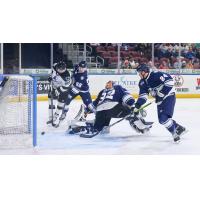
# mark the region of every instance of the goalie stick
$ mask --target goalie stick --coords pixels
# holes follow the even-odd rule
[[[115,122],[108,126],[103,128],[102,131],[99,131],[93,134],[89,135],[87,133],[83,133],[78,136],[85,138],[90,138],[94,137],[104,130],[106,128],[110,128],[115,125],[124,120],[130,117],[133,113],[132,113],[128,115]],[[138,111],[140,111],[152,104],[154,101],[154,100],[141,107]],[[153,122],[149,122],[152,124],[153,124]],[[148,125],[150,125],[149,123]]]

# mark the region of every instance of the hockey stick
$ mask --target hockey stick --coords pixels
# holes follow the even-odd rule
[[[110,128],[115,125],[131,116],[133,114],[131,111],[131,113],[117,121],[108,126],[103,128],[102,131],[105,129]],[[101,131],[98,132],[94,133],[96,134],[87,135],[89,134],[84,134],[84,133],[79,135],[81,136],[79,137],[87,138],[91,138],[99,134]],[[138,108],[138,112],[142,110],[152,104],[155,100],[152,101],[143,106],[139,109]]]
[[[126,119],[132,115],[134,113],[132,113],[119,120],[108,126],[109,128],[117,124],[125,119]],[[138,108],[138,112],[139,112],[153,103],[155,101],[152,101],[143,106],[139,109]]]
[[[51,109],[52,123],[51,121],[53,127],[53,120],[54,114],[53,105],[54,107],[53,102],[53,80],[51,80]]]

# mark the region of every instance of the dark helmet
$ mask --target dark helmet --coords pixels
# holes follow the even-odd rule
[[[151,72],[150,71],[150,67],[149,69],[148,65],[144,64],[140,64],[136,69],[138,73],[143,71],[147,73]]]
[[[55,66],[55,69],[60,73],[62,73],[66,71],[66,67],[67,67],[65,63],[62,61],[58,62]]]
[[[78,66],[83,68],[87,68],[87,62],[85,61],[81,61],[78,65]]]

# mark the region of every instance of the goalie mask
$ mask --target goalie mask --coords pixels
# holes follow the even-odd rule
[[[109,90],[113,89],[114,84],[115,85],[114,81],[111,81],[111,80],[107,82],[105,87],[108,91]]]

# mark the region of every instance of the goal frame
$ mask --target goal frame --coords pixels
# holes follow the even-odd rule
[[[32,147],[36,147],[37,145],[37,83],[38,75],[21,74],[0,74],[0,75],[4,77],[7,76],[9,77],[14,76],[19,76],[17,77],[24,76],[31,77],[32,79],[32,88],[31,90],[33,91],[29,91],[31,96],[32,96],[32,102],[29,102],[33,105],[31,105],[32,109],[31,109],[32,111],[31,116],[32,114],[31,121],[31,127],[33,127],[29,130],[31,130],[32,137],[31,135],[32,139],[31,138],[32,142]]]

